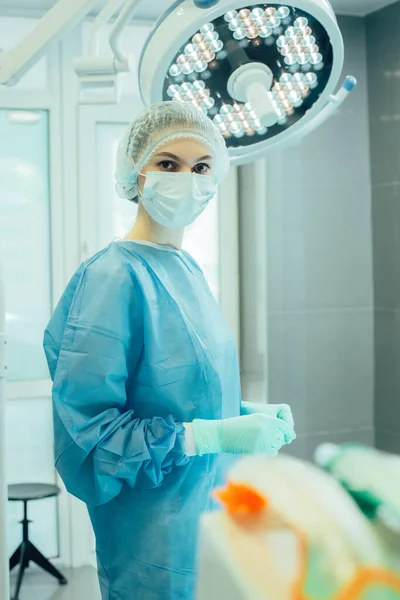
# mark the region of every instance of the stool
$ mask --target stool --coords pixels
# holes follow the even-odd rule
[[[8,486],[8,497],[9,501],[20,501],[24,503],[24,517],[21,522],[23,531],[23,540],[21,544],[14,553],[10,559],[10,571],[19,564],[19,571],[14,596],[14,600],[18,600],[20,590],[25,569],[29,567],[29,562],[34,562],[44,570],[56,578],[62,586],[67,584],[67,580],[41,553],[29,540],[29,521],[27,515],[27,503],[31,501],[54,497],[60,493],[60,489],[54,485],[31,483],[33,484],[18,484]]]

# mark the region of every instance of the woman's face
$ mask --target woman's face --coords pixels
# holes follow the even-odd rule
[[[145,182],[145,175],[147,172],[156,171],[172,173],[178,173],[189,172],[204,175],[213,175],[213,160],[210,154],[210,149],[199,141],[189,138],[176,140],[172,142],[168,142],[160,147],[143,169],[138,181],[140,190],[142,193]]]

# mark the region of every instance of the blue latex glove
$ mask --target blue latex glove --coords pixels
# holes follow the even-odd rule
[[[285,437],[291,435],[292,429],[285,421],[263,414],[255,414],[220,420],[193,420],[193,433],[198,453],[201,456],[205,454],[222,453],[245,455],[260,453],[270,456],[277,456],[278,452],[285,443]]]
[[[294,420],[290,406],[286,404],[266,404],[256,403],[242,402],[241,407],[241,414],[243,415],[262,414],[279,419],[281,419],[289,426],[291,430],[289,434],[285,436],[286,445],[292,443],[297,437],[294,430]]]

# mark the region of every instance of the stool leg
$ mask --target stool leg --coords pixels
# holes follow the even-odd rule
[[[9,568],[11,572],[17,565],[20,561],[21,549],[21,545],[20,545],[11,557],[9,563]]]
[[[67,584],[66,578],[52,565],[48,559],[44,557],[40,551],[31,543],[29,543],[29,554],[30,560],[34,562],[44,570],[48,573],[53,576],[58,580],[61,585]]]
[[[17,581],[15,589],[15,592],[13,600],[18,600],[20,590],[22,582],[25,569],[28,565],[27,554],[27,545],[24,541],[20,547],[20,556],[19,569]]]

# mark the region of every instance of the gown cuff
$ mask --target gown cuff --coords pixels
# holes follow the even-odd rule
[[[185,452],[187,456],[192,457],[198,455],[193,429],[192,423],[183,423],[185,430]]]

